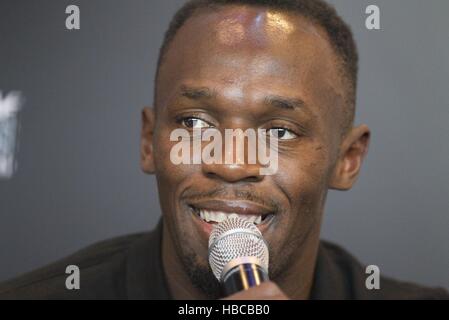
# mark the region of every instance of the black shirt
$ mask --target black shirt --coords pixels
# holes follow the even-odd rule
[[[112,239],[91,246],[53,264],[4,283],[0,285],[0,299],[171,299],[165,279],[161,257],[161,243],[162,227],[160,222],[153,232],[125,236]],[[429,288],[381,277],[379,290],[367,290],[365,284],[367,275],[363,266],[354,258],[343,249],[329,242],[321,241],[318,253],[314,281],[311,295],[311,299],[449,299],[449,295],[444,289],[436,288]],[[66,279],[69,275],[65,273],[68,265],[77,265],[80,270],[80,290],[67,290],[66,285]]]

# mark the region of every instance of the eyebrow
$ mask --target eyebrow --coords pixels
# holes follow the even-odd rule
[[[183,85],[180,90],[180,95],[189,99],[195,100],[208,99],[212,98],[216,96],[216,93],[210,89],[206,87],[190,87]]]
[[[264,103],[265,105],[286,110],[306,109],[307,105],[302,99],[298,98],[292,98],[276,95],[269,95],[264,98]],[[180,95],[189,99],[194,100],[211,99],[217,97],[217,92],[207,87],[192,87],[184,85],[180,89]]]
[[[306,107],[306,106],[305,102],[301,99],[297,98],[289,98],[275,95],[272,95],[265,97],[264,102],[267,105],[283,109],[290,110],[300,109]]]

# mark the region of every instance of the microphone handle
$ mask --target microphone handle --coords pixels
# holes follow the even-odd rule
[[[257,264],[251,263],[242,263],[229,270],[223,277],[222,285],[223,293],[227,296],[234,294],[240,291],[247,290],[252,287],[258,286],[263,282],[269,280],[268,275],[264,269]]]

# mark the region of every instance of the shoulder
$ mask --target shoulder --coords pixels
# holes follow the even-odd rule
[[[125,290],[126,256],[133,244],[149,235],[149,233],[132,234],[103,241],[92,245],[56,262],[8,281],[0,284],[0,299],[92,299],[96,298],[117,299],[124,298]],[[80,271],[80,290],[68,290],[66,287],[66,279],[71,274],[66,274],[67,267],[72,265],[77,266]]]
[[[428,287],[408,282],[398,280],[388,277],[380,276],[380,289],[366,289],[366,279],[370,274],[366,274],[366,267],[348,252],[338,245],[325,241],[321,241],[321,252],[326,256],[328,261],[333,265],[334,271],[340,275],[346,289],[347,297],[354,299],[379,299],[383,300],[392,299],[407,299],[416,300],[439,299],[449,299],[449,293],[442,288],[436,288]]]

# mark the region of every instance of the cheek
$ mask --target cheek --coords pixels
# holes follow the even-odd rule
[[[173,164],[170,157],[172,149],[177,143],[176,141],[170,141],[170,130],[164,130],[154,136],[154,158],[157,178],[163,185],[160,187],[167,188],[172,188],[177,185],[196,170],[196,165]]]
[[[295,152],[288,156],[280,156],[279,161],[279,169],[278,173],[275,177],[276,183],[281,188],[288,197],[291,203],[292,209],[304,208],[304,206],[313,207],[321,205],[321,201],[327,190],[327,183],[329,175],[330,165],[328,153],[323,145],[317,143],[311,144],[297,148]]]
[[[289,185],[311,185],[323,183],[327,176],[330,166],[328,147],[326,147],[324,143],[311,141],[299,146],[287,155],[279,154],[279,176]]]

